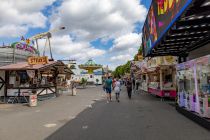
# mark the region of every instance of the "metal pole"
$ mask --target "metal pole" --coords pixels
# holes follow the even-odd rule
[[[13,63],[15,63],[15,46],[13,49]]]
[[[47,39],[46,39],[44,48],[43,52],[43,56],[45,56],[45,52],[47,44]]]
[[[51,47],[50,38],[48,36],[47,40],[48,39],[49,46],[51,59],[53,60],[52,51]]]
[[[39,51],[38,41],[36,38],[35,42],[36,41],[37,50]],[[40,56],[40,52],[38,54],[38,56]]]

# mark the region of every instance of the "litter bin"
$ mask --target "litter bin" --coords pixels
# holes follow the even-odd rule
[[[35,94],[31,95],[29,95],[29,106],[32,107],[37,106],[37,95]]]
[[[75,86],[72,90],[72,96],[76,96],[77,90],[76,92],[76,88]]]

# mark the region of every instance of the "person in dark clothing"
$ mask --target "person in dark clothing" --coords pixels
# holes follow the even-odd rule
[[[135,90],[135,86],[136,82],[134,78],[133,78],[132,82],[133,82],[132,88]]]
[[[126,82],[126,86],[129,99],[131,99],[132,89],[132,82],[130,78],[128,78]]]
[[[138,78],[136,81],[136,90],[138,90],[139,89],[140,81]]]
[[[107,78],[105,82],[106,86],[107,99],[107,103],[109,103],[110,100],[111,102],[111,94],[113,85],[112,87],[112,81],[111,77],[108,77],[108,80]]]

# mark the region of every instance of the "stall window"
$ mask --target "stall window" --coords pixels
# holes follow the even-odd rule
[[[172,75],[170,73],[169,75],[165,75],[165,82],[172,82]]]
[[[20,84],[24,84],[29,83],[29,79],[30,79],[26,72],[27,71],[21,71],[23,72],[18,72],[18,74],[20,78]]]

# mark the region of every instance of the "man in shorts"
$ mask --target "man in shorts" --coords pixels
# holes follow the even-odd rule
[[[109,75],[108,80],[107,78],[105,82],[106,86],[107,99],[107,103],[110,103],[108,102],[112,100],[111,99],[112,85],[112,80],[110,76]]]

